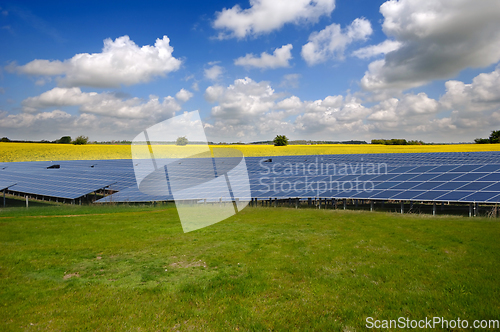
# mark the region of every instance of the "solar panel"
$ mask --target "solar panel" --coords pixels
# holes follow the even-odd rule
[[[11,187],[16,184],[7,180],[0,180],[0,191],[2,191],[9,188],[10,187]]]
[[[467,184],[467,182],[447,182],[442,185],[435,188],[437,190],[455,190]]]
[[[414,200],[435,200],[464,201],[464,195],[490,202],[500,201],[500,152],[476,152],[474,153],[426,153],[339,155],[255,157],[245,158],[247,166],[252,197],[259,198],[283,197],[364,198]],[[137,187],[133,163],[142,163],[142,160],[91,160],[89,161],[68,161],[0,163],[0,181],[5,180],[16,185],[11,186],[8,190],[58,197],[78,197],[106,185],[119,192],[102,200],[133,201],[173,200],[169,190],[158,190],[156,195],[148,195],[141,192]],[[199,181],[201,175],[197,169],[197,158],[181,161],[183,167],[176,176],[179,188],[188,188]],[[184,194],[199,198],[213,199],[213,187],[200,190],[186,189]],[[218,171],[223,172],[231,166],[231,158],[221,158],[214,169],[216,176]],[[328,190],[318,190],[316,183],[322,187],[324,182],[328,186]],[[284,173],[286,163],[293,165],[292,170]],[[314,189],[305,184],[306,180],[315,182]],[[234,181],[235,189],[240,188],[243,184]],[[60,168],[48,169],[46,168],[57,164]],[[263,158],[272,160],[268,163],[263,163]],[[273,181],[277,183],[277,188],[268,188],[274,185]],[[490,193],[482,196],[481,191]],[[362,185],[356,188],[356,184]]]
[[[413,188],[415,190],[423,190],[427,191],[428,190],[432,190],[440,186],[446,182],[425,182],[418,185]]]
[[[500,173],[491,173],[481,178],[481,181],[500,181]]]
[[[474,202],[485,202],[490,199],[498,195],[498,192],[490,192],[484,191],[486,192],[477,192],[467,196],[460,200],[463,200],[461,201]]]
[[[409,189],[414,187],[418,185],[418,182],[403,182],[391,188],[392,189]]]
[[[410,190],[408,190],[396,195],[391,197],[391,199],[396,200],[410,200],[417,196],[418,196],[424,193],[424,191]]]
[[[414,197],[415,200],[430,201],[432,201],[441,196],[442,196],[448,192],[446,191],[439,191],[435,190],[437,191],[428,191]]]
[[[451,191],[453,192],[449,192],[443,195],[438,197],[437,199],[441,201],[459,201],[472,194],[472,192],[466,191]]]

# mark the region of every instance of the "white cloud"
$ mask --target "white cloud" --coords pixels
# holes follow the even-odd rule
[[[52,124],[61,120],[65,120],[72,117],[71,115],[65,112],[58,110],[54,110],[54,111],[35,114],[22,113],[18,114],[8,114],[4,112],[0,114],[0,128],[21,128],[32,127],[34,123],[41,122],[49,122]]]
[[[149,100],[145,101],[139,98],[122,99],[115,95],[110,93],[83,92],[78,88],[60,88],[56,87],[35,97],[29,97],[22,102],[24,112],[33,113],[51,107],[80,106],[79,111],[85,113],[90,113],[119,118],[142,118],[159,119],[172,116],[177,111],[182,109],[172,96],[165,97],[161,102],[157,96],[150,96]]]
[[[260,57],[257,57],[253,54],[246,54],[246,56],[238,58],[234,62],[235,65],[265,69],[273,68],[272,69],[283,67],[289,67],[289,60],[292,60],[291,49],[294,47],[290,44],[281,46],[281,48],[276,48],[272,55],[265,52],[262,52]]]
[[[134,137],[141,131],[157,122],[157,119],[146,118],[136,119],[123,119],[84,113],[75,115],[59,110],[54,111],[42,112],[35,114],[24,113],[14,114],[10,114],[0,111],[0,126],[3,135],[13,139],[22,139],[39,140],[43,139],[54,140],[66,135],[74,137],[80,135],[88,136],[92,140],[130,140]]]
[[[387,54],[384,60],[378,60],[371,64],[360,83],[365,90],[396,89],[405,89],[422,85],[436,79],[445,79],[456,75],[465,68],[477,68],[487,66],[500,61],[500,2],[496,0],[466,1],[446,0],[404,0],[396,1],[392,0],[384,3],[379,9],[384,17],[383,30],[390,39],[401,43],[400,47],[396,50]]]
[[[16,67],[17,72],[30,75],[53,76],[63,75],[59,80],[60,86],[76,87],[80,86],[101,87],[118,87],[122,84],[129,85],[149,82],[155,77],[163,77],[170,72],[178,70],[182,62],[172,56],[173,48],[169,45],[170,39],[166,36],[161,39],[157,39],[154,46],[147,45],[139,47],[126,35],[113,40],[109,39],[104,40],[103,52],[90,54],[86,53],[78,54],[70,59],[64,61],[34,60],[25,65]]]
[[[344,59],[344,52],[346,47],[353,42],[359,40],[366,40],[373,32],[370,22],[363,18],[356,18],[349,26],[343,30],[341,29],[339,24],[331,24],[321,31],[312,33],[309,37],[309,42],[302,47],[301,55],[308,64],[309,65],[313,65],[327,61],[329,59],[336,59],[340,60]]]
[[[214,118],[220,118],[227,119],[238,122],[243,121],[249,117],[265,113],[272,109],[274,105],[274,101],[279,97],[270,86],[268,82],[260,82],[258,83],[247,77],[244,79],[236,79],[233,84],[225,88],[217,86],[207,88],[205,96],[207,100],[214,102],[218,102],[217,106],[212,107],[211,114]]]
[[[176,99],[182,102],[186,102],[187,101],[193,97],[193,93],[190,92],[190,91],[183,89],[182,89],[175,95]]]
[[[224,8],[221,12],[217,12],[213,27],[224,31],[219,34],[219,38],[243,38],[249,35],[257,35],[267,33],[279,29],[287,23],[300,24],[306,22],[316,23],[321,16],[329,16],[335,7],[335,0],[297,0],[293,1],[283,0],[250,0],[250,8],[244,10],[238,5],[228,9]]]
[[[478,112],[486,110],[500,110],[500,67],[497,67],[496,70],[490,73],[484,73],[480,74],[474,78],[471,84],[466,84],[460,81],[453,80],[445,82],[446,93],[440,100],[443,106],[448,109],[459,110],[463,112]]]
[[[402,44],[400,42],[392,40],[386,40],[380,44],[368,46],[357,50],[352,53],[353,56],[364,59],[368,58],[382,54],[386,54],[390,52],[394,51],[400,48]]]
[[[222,67],[217,65],[213,65],[213,66],[209,68],[204,70],[205,79],[206,78],[210,80],[215,81],[221,76],[223,72],[223,68]]]
[[[416,95],[412,94],[405,94],[400,99],[392,98],[385,100],[372,108],[372,114],[367,118],[368,120],[392,122],[402,122],[408,120],[408,117],[416,116],[421,117],[426,115],[435,114],[442,109],[437,101],[429,97],[424,93],[420,93]],[[408,122],[415,124],[427,121],[426,117],[421,119],[425,121],[418,121],[418,119],[413,118]]]
[[[293,74],[288,74],[284,75],[282,80],[279,86],[282,87],[298,88],[299,86],[299,80],[301,76],[300,74],[295,73]]]

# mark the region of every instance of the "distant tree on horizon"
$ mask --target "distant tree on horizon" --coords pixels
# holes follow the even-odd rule
[[[88,137],[81,135],[77,137],[72,143],[75,145],[83,145],[87,144],[89,139],[88,138]]]
[[[274,141],[274,146],[287,146],[288,144],[288,138],[284,135],[278,135],[274,138],[273,143]]]
[[[184,146],[188,144],[188,138],[187,140],[186,136],[181,136],[183,137],[178,137],[176,141],[176,145],[180,146]]]
[[[492,131],[489,138],[477,138],[474,140],[476,144],[483,144],[494,143],[492,144],[500,143],[500,130],[496,130],[498,131]]]
[[[56,140],[56,143],[65,144],[69,144],[73,141],[72,140],[70,136],[64,136],[62,137],[58,140]]]

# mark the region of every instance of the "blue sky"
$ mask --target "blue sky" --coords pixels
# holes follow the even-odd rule
[[[278,134],[285,134],[292,139],[333,140],[387,138],[419,139],[428,142],[466,142],[478,137],[486,137],[500,126],[500,3],[496,0],[399,0],[387,1],[343,0],[253,1],[164,1],[118,2],[0,1],[0,135],[15,139],[56,139],[64,135],[87,135],[92,140],[131,139],[144,129],[158,122],[187,111],[199,110],[209,141],[245,142],[271,139]]]

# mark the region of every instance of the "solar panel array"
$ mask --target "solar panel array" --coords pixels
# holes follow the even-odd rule
[[[107,187],[116,190],[123,189],[135,184],[135,180],[130,160],[128,165],[122,162],[110,161],[61,161],[59,162],[22,162],[4,163],[0,164],[0,182],[12,182],[16,184],[8,188],[9,191],[23,194],[36,195],[66,199],[76,199],[91,193]]]
[[[500,152],[476,152],[472,153],[420,153],[292,156],[266,157],[245,157],[247,166],[252,198],[262,199],[279,198],[346,198],[380,200],[475,202],[500,203]],[[158,188],[157,194],[145,194],[138,189],[134,172],[134,164],[141,160],[98,160],[93,161],[25,162],[0,164],[0,183],[7,183],[10,191],[55,197],[74,199],[108,186],[118,192],[102,199],[98,202],[125,202],[170,201],[174,199],[171,188]],[[183,160],[178,172],[185,177],[175,185],[189,187],[201,179],[196,173],[199,168],[197,159]],[[201,192],[192,189],[192,199],[220,200],[211,188]],[[215,172],[224,173],[234,164],[231,158],[219,158],[215,164]],[[237,189],[245,183],[234,182],[230,184]],[[58,164],[60,168],[47,168]],[[165,177],[169,178],[166,169]]]

